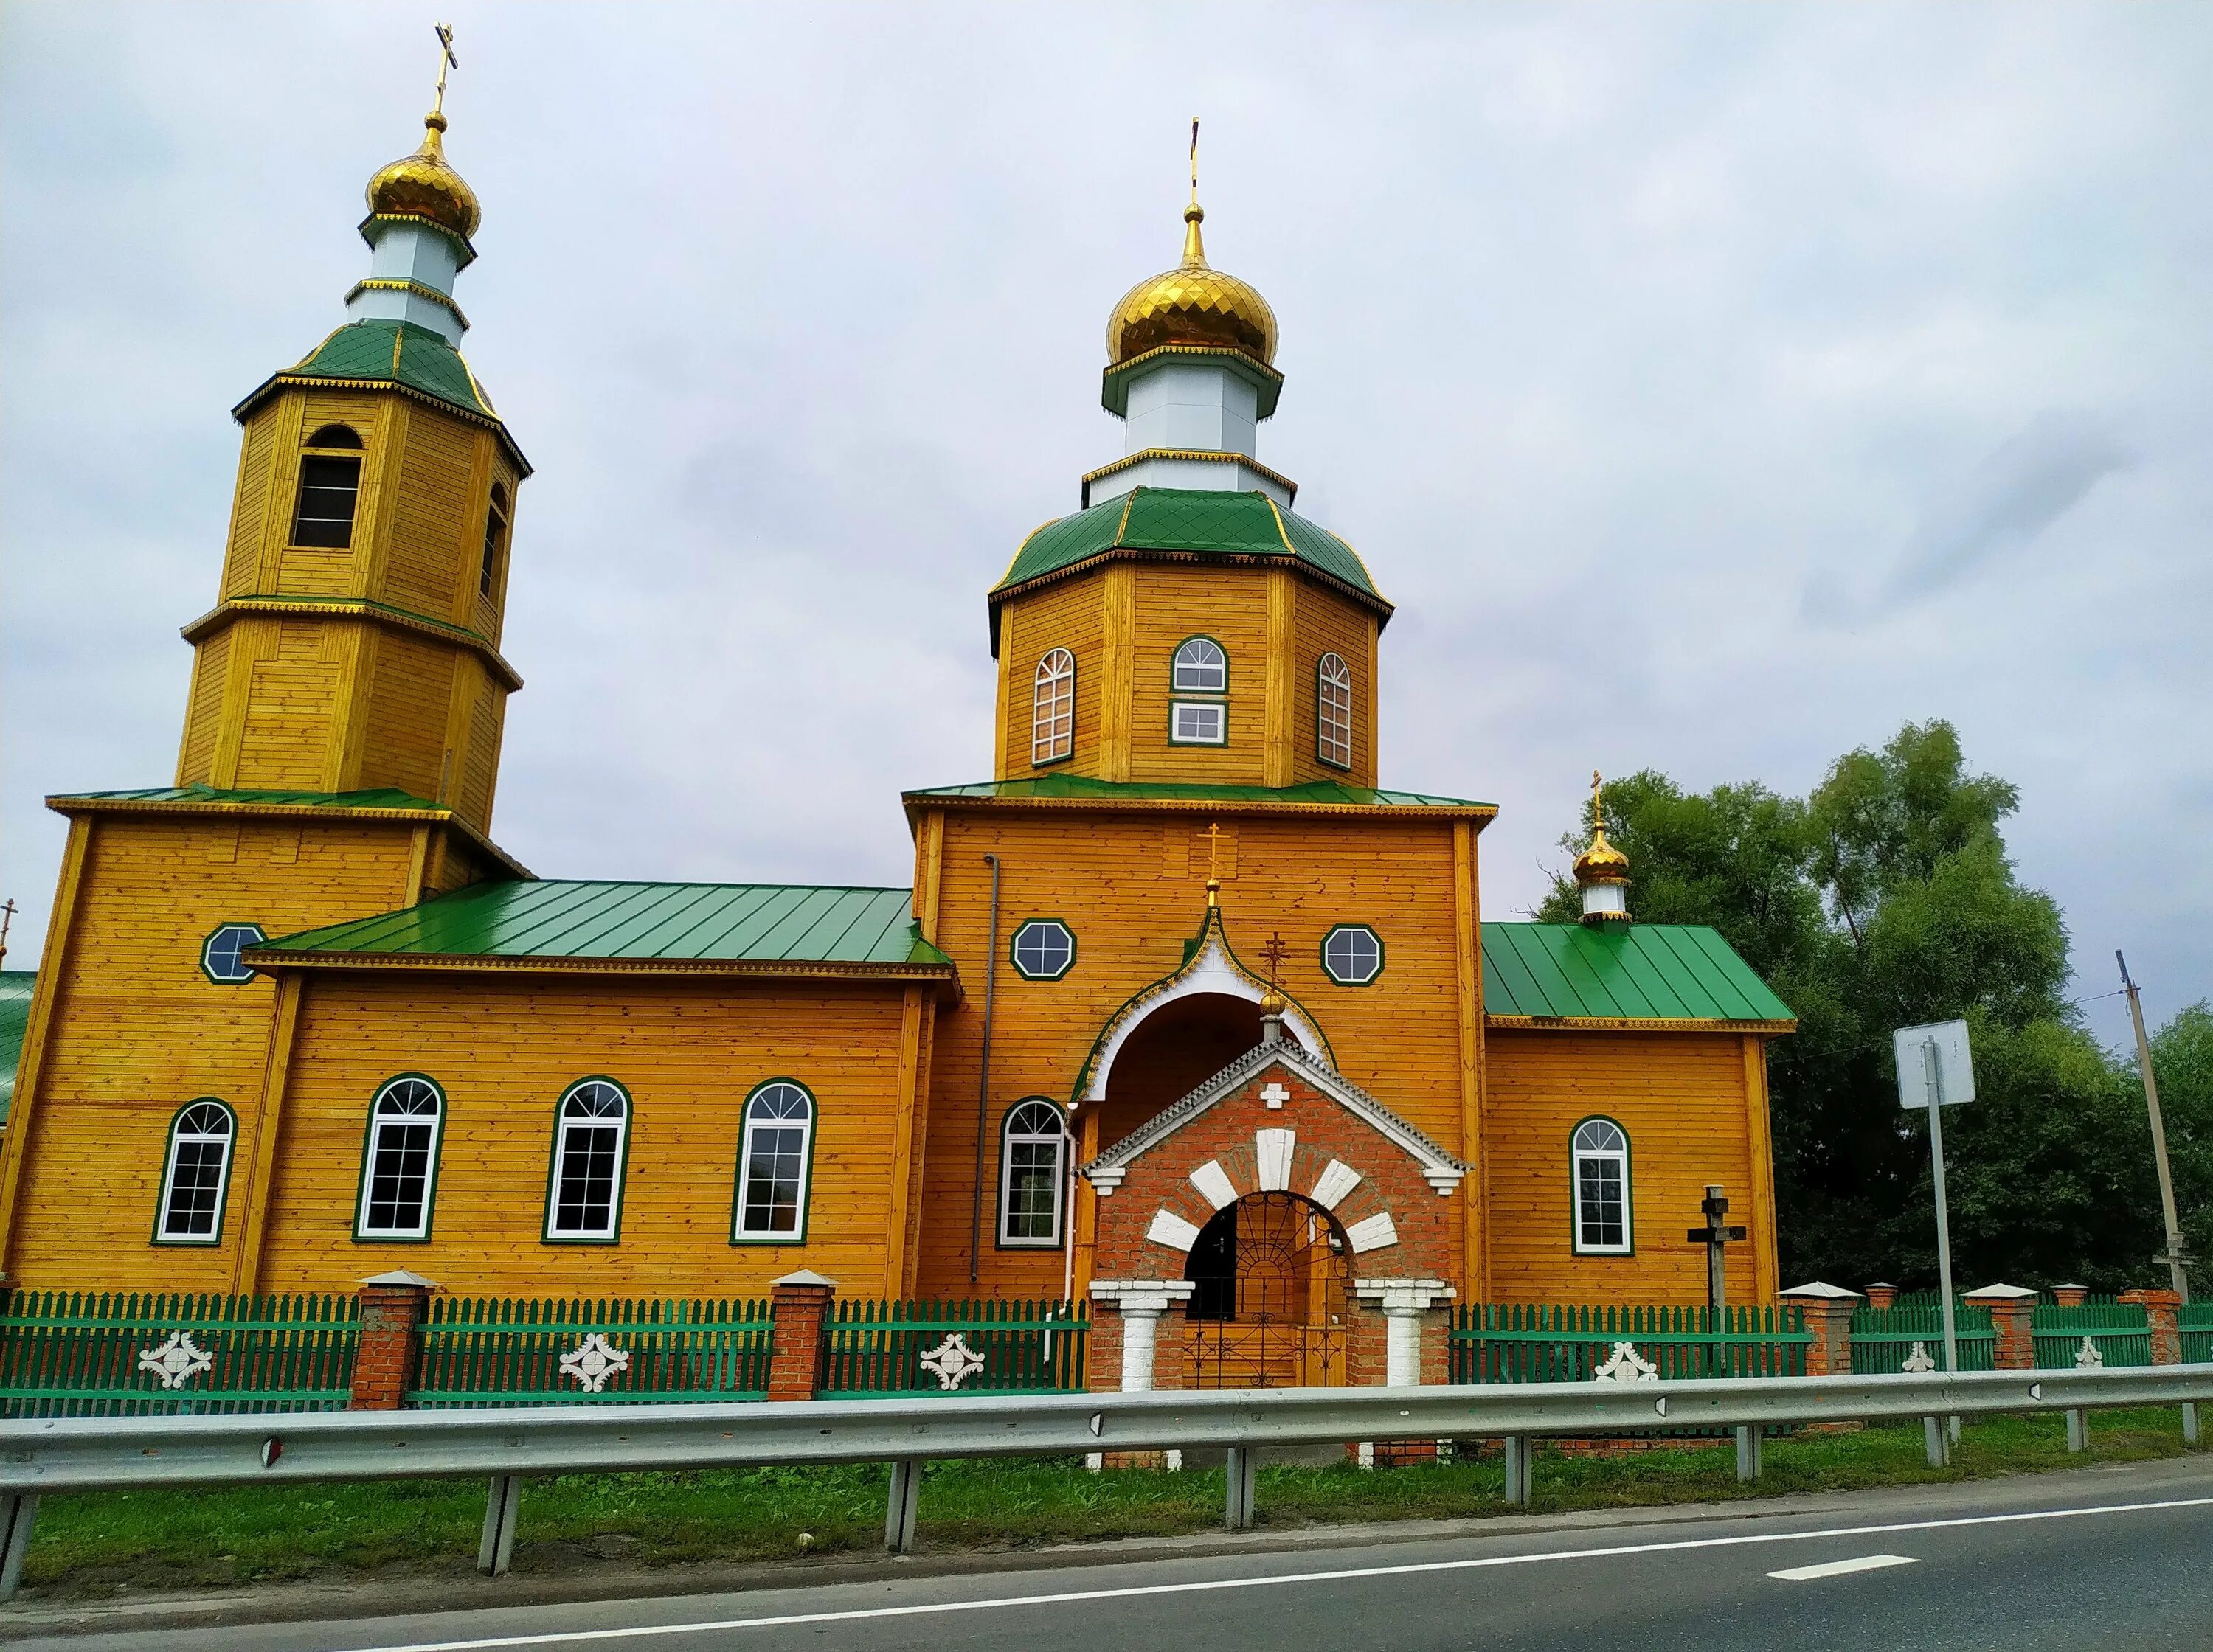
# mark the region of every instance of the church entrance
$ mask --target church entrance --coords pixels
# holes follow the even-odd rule
[[[1346,1337],[1352,1308],[1349,1247],[1333,1219],[1321,1207],[1295,1194],[1268,1192],[1248,1195],[1218,1210],[1191,1247],[1186,1276],[1195,1286],[1187,1308],[1186,1386],[1195,1389],[1344,1385]]]

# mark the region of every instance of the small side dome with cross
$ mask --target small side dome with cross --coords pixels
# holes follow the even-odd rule
[[[1631,921],[1626,905],[1629,863],[1627,856],[1606,839],[1602,811],[1602,777],[1594,770],[1592,780],[1594,820],[1594,838],[1573,864],[1573,875],[1582,892],[1582,921],[1585,925],[1625,924]]]

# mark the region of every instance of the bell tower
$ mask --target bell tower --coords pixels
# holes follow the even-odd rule
[[[474,260],[479,203],[444,155],[446,68],[454,62],[450,32],[441,28],[438,89],[420,147],[373,175],[360,232],[372,251],[369,271],[346,296],[346,320],[298,363],[271,375],[233,410],[242,428],[241,458],[216,607],[183,631],[197,651],[176,781],[223,789],[339,793],[390,789],[440,805],[480,833],[490,826],[506,698],[522,685],[500,651],[517,492],[530,469],[457,347],[468,325],[453,293],[457,276]]]

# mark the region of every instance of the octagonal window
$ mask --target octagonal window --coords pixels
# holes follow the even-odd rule
[[[1010,950],[1011,961],[1020,975],[1032,980],[1057,980],[1068,973],[1076,958],[1076,942],[1071,930],[1058,919],[1039,918],[1025,922],[1015,930]]]
[[[229,924],[218,928],[204,942],[200,963],[206,976],[216,984],[236,984],[251,981],[257,972],[241,960],[242,952],[267,938],[259,925],[250,924]]]
[[[1321,952],[1323,968],[1332,980],[1342,985],[1366,985],[1377,978],[1383,966],[1383,945],[1375,930],[1364,925],[1349,924],[1333,927],[1324,938]]]

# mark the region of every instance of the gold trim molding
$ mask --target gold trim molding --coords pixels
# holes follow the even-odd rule
[[[180,629],[183,639],[196,645],[228,621],[256,613],[358,619],[448,642],[476,653],[499,676],[509,692],[518,692],[524,680],[487,639],[464,627],[367,599],[357,598],[323,599],[292,596],[251,594],[229,599]]]

